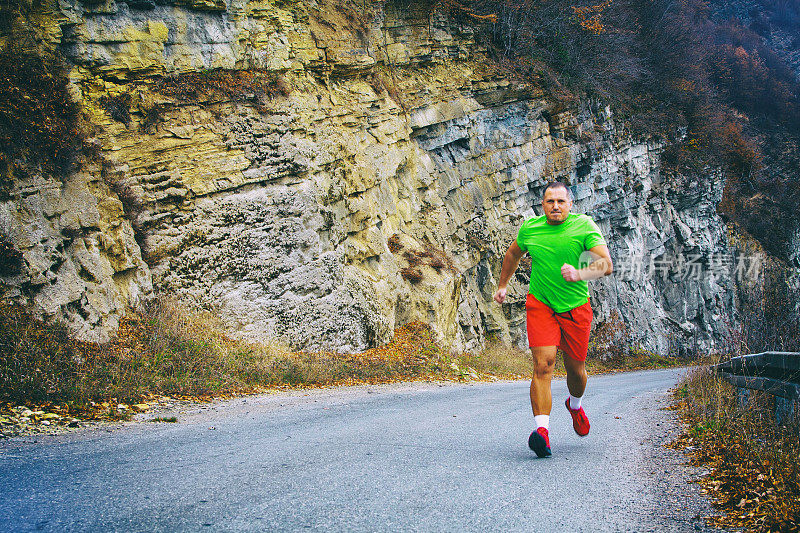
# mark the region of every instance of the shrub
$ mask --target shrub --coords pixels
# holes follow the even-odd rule
[[[65,173],[74,168],[83,138],[79,125],[79,110],[77,104],[70,99],[67,89],[68,81],[66,68],[55,55],[38,55],[22,51],[12,43],[0,52],[0,158],[10,165],[17,158],[23,159],[34,165],[40,164],[50,171]]]
[[[104,346],[71,341],[63,324],[42,322],[20,307],[2,306],[0,317],[0,402],[25,403],[29,402],[68,403],[67,411],[85,416],[118,418],[130,416],[112,407],[119,401],[133,403],[156,394],[197,398],[255,390],[265,387],[286,386],[327,385],[357,381],[379,382],[432,374],[442,356],[429,327],[417,322],[396,329],[393,343],[356,354],[293,352],[280,342],[252,343],[232,339],[218,321],[208,313],[193,310],[169,299],[159,299],[124,317],[115,338]]]
[[[109,115],[113,119],[124,124],[126,127],[130,125],[131,119],[130,115],[131,95],[127,93],[115,96],[103,96],[99,99],[99,103],[101,106]]]
[[[420,253],[415,251],[405,251],[403,256],[411,267],[419,266],[422,262],[422,257]]]
[[[752,140],[747,138],[743,133],[741,125],[732,122],[728,122],[721,127],[718,133],[720,143],[728,148],[724,154],[730,169],[738,176],[742,176],[747,175],[758,168],[758,160],[760,156],[758,148]]]
[[[139,124],[139,130],[143,133],[153,133],[159,124],[163,120],[164,114],[168,106],[164,104],[156,104],[143,108],[143,116]]]
[[[412,284],[416,284],[423,280],[423,276],[422,272],[418,269],[412,266],[408,266],[400,270],[401,276]]]
[[[391,252],[395,254],[402,250],[403,246],[400,241],[400,238],[398,234],[394,234],[388,239],[387,244],[388,248]]]
[[[783,351],[800,351],[800,317],[787,309],[787,302],[794,302],[800,299],[799,291],[790,284],[791,269],[779,260],[769,258],[764,260],[763,275],[758,279],[737,280],[737,296],[740,318],[735,325],[731,325],[729,338],[732,342],[727,351],[733,355],[738,355],[772,350]]]
[[[423,246],[423,250],[422,255],[428,259],[427,264],[433,268],[438,272],[445,268],[454,274],[456,271],[454,264],[450,256],[445,253],[445,251],[434,246],[429,242],[426,241]]]
[[[446,265],[445,261],[440,257],[434,257],[430,259],[429,264],[437,273],[441,273],[442,269],[444,269]]]
[[[22,263],[23,257],[21,252],[15,248],[8,238],[4,235],[0,234],[0,276],[9,277],[15,276],[21,273],[22,269]]]
[[[287,96],[292,91],[288,81],[279,74],[270,71],[218,69],[200,72],[186,73],[158,78],[150,83],[152,90],[180,101],[187,100],[199,102],[214,102],[230,100],[239,101],[253,101],[270,100],[280,96]]]

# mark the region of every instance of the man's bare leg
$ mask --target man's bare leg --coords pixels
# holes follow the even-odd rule
[[[556,346],[547,346],[543,347],[531,347],[534,367],[530,390],[531,405],[536,422],[536,428],[529,437],[528,444],[538,457],[549,457],[551,453],[548,434],[549,420],[552,404],[551,384],[556,354]]]
[[[585,368],[585,363],[574,359],[565,354],[564,357],[564,363],[567,374],[567,386],[571,396],[577,398],[581,398],[584,393],[587,381],[587,376]],[[573,420],[573,428],[578,436],[584,436],[588,434],[590,429],[590,424],[585,412],[580,406],[580,400],[578,400],[577,407],[573,408],[574,407],[570,399],[567,399],[567,405]]]
[[[584,361],[579,361],[565,354],[564,357],[564,364],[567,375],[566,381],[569,392],[572,396],[579,397],[583,397],[587,382],[587,375]]]
[[[531,404],[534,416],[539,415],[549,415],[552,408],[552,404],[551,383],[557,350],[556,346],[545,346],[543,347],[531,347],[534,365],[533,376],[530,388],[530,396]]]

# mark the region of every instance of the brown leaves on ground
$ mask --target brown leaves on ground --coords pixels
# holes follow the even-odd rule
[[[800,531],[798,520],[800,516],[800,499],[797,495],[796,472],[791,466],[773,466],[768,459],[761,463],[747,458],[749,446],[736,442],[725,444],[713,436],[693,437],[684,434],[673,446],[677,449],[685,450],[692,459],[692,464],[710,469],[709,473],[698,481],[720,514],[707,517],[709,524],[722,528],[742,528],[749,531]],[[794,486],[789,488],[787,480],[794,478]]]
[[[714,395],[706,394],[712,387],[696,386],[700,379],[707,382],[718,378],[707,374],[689,379],[686,386],[675,392],[676,396],[687,396],[675,404],[688,429],[669,446],[684,451],[695,465],[707,469],[708,473],[697,481],[711,500],[719,514],[706,518],[710,525],[726,528],[739,528],[749,531],[790,532],[800,531],[800,480],[799,449],[796,428],[775,425],[769,412],[757,413],[770,398],[752,398],[746,408],[737,406],[732,388],[722,384],[716,387],[718,393]]]

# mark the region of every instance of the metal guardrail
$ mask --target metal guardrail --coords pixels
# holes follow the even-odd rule
[[[771,394],[792,400],[800,400],[800,352],[764,352],[763,353],[743,355],[711,367],[717,372],[737,387],[766,391]]]
[[[775,396],[775,417],[778,422],[792,418],[800,403],[800,352],[765,352],[735,357],[728,361],[712,366],[712,369],[739,389],[740,393],[740,401],[743,405],[747,400],[746,389],[761,390]]]

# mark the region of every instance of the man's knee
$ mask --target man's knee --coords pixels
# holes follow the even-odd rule
[[[534,374],[538,377],[544,377],[548,375],[552,375],[555,366],[556,352],[555,347],[532,347],[531,349],[533,358]]]
[[[554,361],[534,361],[534,373],[537,377],[541,377],[552,376],[554,369]]]

